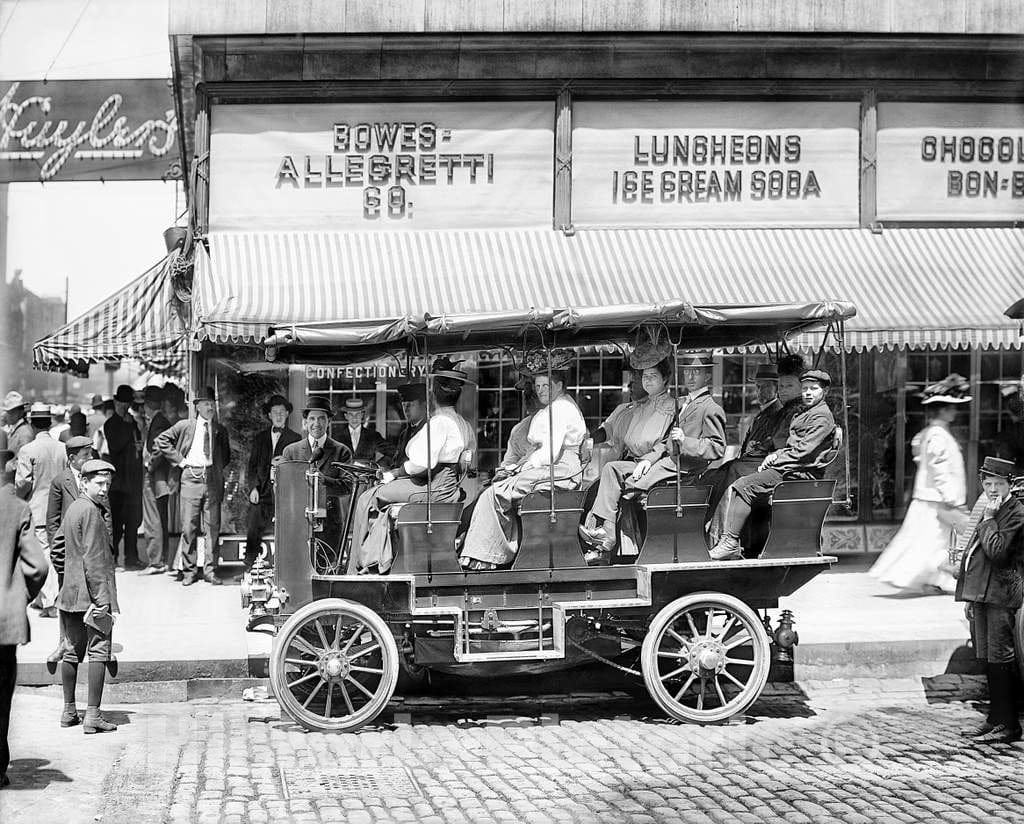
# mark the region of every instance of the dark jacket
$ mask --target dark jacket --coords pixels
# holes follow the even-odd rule
[[[51,548],[51,562],[63,580],[56,602],[59,609],[69,612],[85,612],[91,604],[110,606],[112,612],[119,612],[115,579],[114,560],[109,511],[105,505],[95,501],[86,494],[74,501],[66,514],[61,530],[64,534],[64,540],[56,553]]]
[[[323,453],[315,463],[316,467],[324,477],[328,493],[332,495],[340,495],[348,492],[347,487],[341,479],[339,469],[330,465],[342,459],[339,442],[327,437],[324,444]],[[290,445],[283,450],[282,457],[286,460],[295,460],[309,463],[312,456],[312,452],[308,437],[302,437],[299,441]]]
[[[46,530],[50,547],[54,546],[56,540],[63,541],[63,535],[60,531],[60,527],[67,512],[73,502],[80,496],[80,491],[70,466],[59,476],[52,481],[49,491],[46,518]]]
[[[42,550],[34,535],[29,506],[15,495],[13,485],[7,484],[0,488],[0,645],[14,645],[26,643],[30,640],[29,624],[26,612],[27,605],[40,591],[47,577],[48,565]]]
[[[417,423],[406,422],[402,427],[395,443],[387,445],[386,462],[391,467],[401,466],[407,458],[406,450],[409,442],[412,438],[425,424],[425,418]],[[530,417],[528,417],[524,423],[528,429]],[[525,440],[525,433],[523,439]]]
[[[354,460],[361,461],[375,461],[378,454],[385,456],[390,455],[390,449],[385,439],[375,430],[366,427],[362,427],[357,448],[354,451]],[[339,431],[337,441],[352,450],[351,434],[346,424]]]
[[[231,452],[227,429],[215,420],[210,422],[211,428],[211,455],[212,463],[207,472],[207,493],[211,500],[218,501],[223,498],[224,478],[224,469],[231,461]],[[172,466],[179,467],[185,459],[189,452],[196,434],[196,421],[190,418],[178,421],[154,439],[154,447],[167,458]]]
[[[1024,505],[1011,495],[1000,507],[993,518],[985,518],[978,525],[962,561],[955,594],[956,600],[985,603],[1012,609],[1020,608],[1024,599]]]
[[[786,412],[786,408],[777,397],[772,402],[760,410],[751,423],[741,446],[740,456],[746,458],[765,457],[775,449],[775,438]]]
[[[813,470],[820,466],[822,456],[832,448],[832,439],[836,426],[832,412],[823,398],[822,400],[810,407],[804,407],[793,416],[786,445],[775,453],[777,457],[772,466],[784,474],[788,471]]]
[[[162,412],[157,412],[150,421],[145,433],[143,448],[143,467],[154,492],[155,497],[162,497],[171,494],[171,477],[175,469],[168,460],[155,446],[155,438],[170,428],[171,424]]]
[[[302,440],[302,436],[289,428],[284,427],[278,438],[276,448],[273,444],[271,428],[268,427],[255,435],[252,445],[247,468],[246,481],[247,491],[258,490],[261,501],[272,498],[271,469],[273,458],[282,456],[284,449],[288,446]]]
[[[127,494],[132,500],[137,499],[141,508],[143,471],[141,449],[141,434],[134,420],[127,420],[114,413],[105,423],[103,429],[107,445],[110,463],[115,467],[115,473],[112,480],[110,489],[112,493],[118,492]]]
[[[711,462],[723,457],[726,447],[725,427],[726,417],[721,406],[715,402],[709,391],[705,388],[691,396],[678,399],[677,404],[682,407],[675,424],[681,428],[684,436],[682,442],[678,444],[668,435],[642,458],[653,462],[667,455],[672,455],[675,462],[676,445],[678,447],[678,463],[685,473],[699,473],[704,471]]]

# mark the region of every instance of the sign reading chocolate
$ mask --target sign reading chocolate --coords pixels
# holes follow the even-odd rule
[[[746,103],[741,106],[716,102],[584,102],[573,105],[573,222],[575,226],[658,226],[797,225],[852,226],[858,223],[858,106],[845,103]]]
[[[170,89],[164,79],[114,81],[89,81],[13,82],[0,97],[0,182],[19,182],[63,180],[123,180],[180,178],[180,170],[174,148],[177,130]]]
[[[1024,106],[1005,104],[939,104],[890,102],[878,104],[878,156],[877,213],[880,220],[940,221],[1024,221]]]
[[[215,106],[212,122],[210,226],[216,229],[253,228],[263,222],[282,228],[373,230],[551,226],[553,115],[550,103],[456,103],[334,104],[289,106],[269,105]]]

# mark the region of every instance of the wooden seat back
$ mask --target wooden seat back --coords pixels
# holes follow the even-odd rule
[[[585,490],[554,490],[554,512],[552,516],[550,491],[537,491],[529,493],[522,499],[519,509],[521,526],[520,547],[512,566],[514,570],[577,567],[586,566],[578,535]]]
[[[646,531],[636,563],[640,564],[659,563],[679,563],[709,560],[707,538],[704,526],[708,519],[708,506],[712,488],[708,486],[680,486],[677,507],[676,486],[672,484],[654,486],[647,495],[644,507],[646,516]]]
[[[832,501],[837,480],[833,479],[783,481],[773,492],[771,497],[769,534],[759,558],[770,558],[813,557],[821,554],[821,534],[825,518]]]
[[[460,503],[431,503],[430,508],[430,529],[428,533],[427,507],[426,503],[411,503],[402,505],[396,518],[394,541],[394,557],[391,574],[431,574],[461,571],[456,552],[455,542],[464,505]]]

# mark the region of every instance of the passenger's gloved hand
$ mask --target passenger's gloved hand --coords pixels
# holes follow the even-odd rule
[[[765,458],[758,467],[758,471],[763,471],[768,468],[774,465],[778,458],[777,453],[773,452],[766,456]]]
[[[639,461],[629,479],[634,482],[638,480],[648,473],[651,467],[651,461],[646,460]]]
[[[381,482],[385,484],[390,483],[396,480],[396,476],[393,472],[389,471],[384,471],[381,476]]]

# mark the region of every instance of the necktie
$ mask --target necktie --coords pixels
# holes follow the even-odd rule
[[[210,461],[212,454],[210,434],[210,427],[207,422],[203,427],[203,454],[206,461]]]
[[[272,427],[272,433],[275,434],[279,434],[283,432],[283,427],[278,427],[274,426],[276,427]]]

